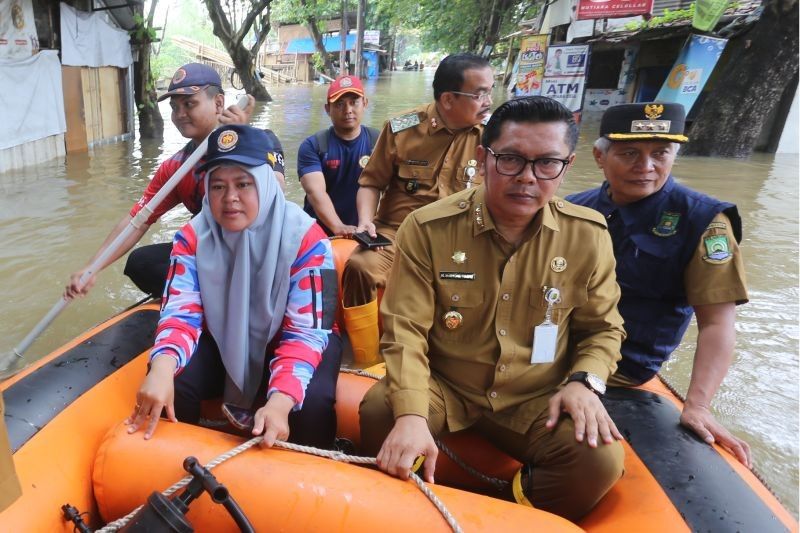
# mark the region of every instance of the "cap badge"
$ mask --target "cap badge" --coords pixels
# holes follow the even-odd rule
[[[187,74],[184,68],[179,68],[175,73],[172,80],[172,83],[180,83],[186,78]]]
[[[557,273],[563,272],[567,267],[567,263],[566,259],[560,256],[557,256],[551,260],[550,266],[551,270]]]
[[[664,106],[660,104],[647,104],[644,108],[645,115],[648,119],[653,120],[657,119],[663,114],[664,110]]]
[[[351,87],[353,84],[352,79],[349,77],[345,77],[340,80],[340,87],[344,88]]]
[[[463,251],[455,251],[451,258],[455,264],[464,264],[467,258],[466,253]]]
[[[218,147],[221,152],[227,152],[233,149],[236,145],[238,141],[238,134],[233,130],[224,130],[219,136],[217,142]]]
[[[458,328],[462,325],[463,321],[463,315],[457,311],[453,310],[450,310],[443,315],[443,321],[446,328],[450,330],[454,330]]]
[[[371,156],[367,155],[363,155],[359,160],[359,165],[362,169],[366,167]]]

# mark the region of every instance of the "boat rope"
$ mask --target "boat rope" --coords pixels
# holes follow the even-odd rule
[[[275,447],[327,458],[343,462],[370,465],[377,465],[376,457],[371,457],[348,455],[337,451],[325,450],[314,447],[294,444],[279,440],[275,442]],[[440,513],[448,524],[454,533],[463,533],[462,529],[456,520],[444,504],[416,473],[411,472],[410,477],[423,494],[427,497]],[[212,459],[205,467],[209,470],[262,442],[263,437],[259,436],[251,439]],[[117,531],[126,525],[144,505],[138,507],[125,516],[110,523],[94,533],[109,533]],[[168,497],[187,485],[192,480],[192,476],[187,476],[161,493]]]
[[[458,466],[460,467],[469,474],[495,487],[498,491],[502,491],[508,487],[510,483],[510,481],[490,476],[477,470],[462,459],[451,449],[440,440],[436,439],[435,442],[439,449]]]
[[[479,471],[467,463],[439,439],[435,439],[435,443],[440,450],[458,466],[470,475],[480,480],[493,486],[500,491],[504,490],[510,483],[509,481],[487,475]],[[383,376],[359,369],[341,368],[340,372],[371,378],[377,380],[381,380]]]
[[[674,387],[672,383],[670,383],[666,377],[659,372],[657,375],[659,379],[669,391],[677,397],[681,402],[685,403],[685,396]],[[776,492],[766,480],[761,473],[757,470],[755,466],[751,466],[750,470],[753,474],[762,484],[779,502],[781,501]]]
[[[352,374],[365,377],[371,378],[380,381],[384,376],[372,373],[365,370],[359,369],[344,368],[340,368],[340,373]]]

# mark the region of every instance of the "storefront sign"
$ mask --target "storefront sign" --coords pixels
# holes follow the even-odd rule
[[[578,5],[577,20],[627,17],[637,15],[643,15],[652,13],[653,5],[653,0],[579,0]]]
[[[693,34],[688,38],[667,79],[656,97],[656,101],[679,103],[683,105],[688,115],[697,98],[703,89],[726,45],[728,39],[715,38]]]
[[[545,55],[547,47],[547,42],[549,35],[534,35],[526,37],[521,40],[515,90],[515,96],[528,96],[541,94],[541,86],[544,73]]]
[[[561,46],[551,46],[547,52],[547,59],[541,94],[559,101],[572,111],[577,112],[581,110],[583,102],[585,84],[588,67],[590,45],[563,45]]]

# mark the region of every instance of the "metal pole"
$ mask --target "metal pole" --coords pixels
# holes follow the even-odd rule
[[[346,0],[342,0],[341,7],[340,41],[340,56],[339,61],[340,65],[339,74],[341,76],[349,74],[346,68],[346,61],[347,47],[346,45],[348,30],[349,32],[346,14]]]
[[[364,19],[366,8],[366,0],[358,0],[357,23],[357,34],[355,56],[355,75],[360,78],[362,77],[362,56],[364,32]]]

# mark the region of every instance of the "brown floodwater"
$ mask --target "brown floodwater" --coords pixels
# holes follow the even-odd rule
[[[678,160],[673,173],[688,186],[737,204],[743,219],[744,240],[741,246],[747,270],[750,303],[738,307],[736,359],[713,403],[719,420],[752,445],[756,467],[796,517],[798,510],[798,203],[798,156],[758,154],[745,161],[687,157]],[[179,149],[185,142],[169,122],[169,106],[162,102],[161,110],[167,124],[163,141],[131,141],[99,146],[87,154],[79,154],[30,168],[0,174],[0,323],[3,327],[0,354],[8,354],[58,299],[69,274],[86,263],[109,231],[138,198],[158,163]],[[259,107],[254,116],[253,125],[272,128],[280,137],[287,157],[287,197],[302,202],[303,193],[296,176],[296,150],[303,139],[329,123],[323,109],[326,87],[317,85],[270,86],[274,102]],[[25,354],[27,361],[37,359],[144,296],[122,275],[122,260],[102,273],[91,295],[70,305]],[[431,99],[432,71],[399,73],[365,83],[370,100],[364,123],[379,127],[388,116]],[[599,116],[588,116],[584,119],[576,164],[562,186],[561,196],[598,185],[601,177],[591,158],[591,144],[595,137]],[[684,393],[691,370],[695,329],[693,325],[683,344],[664,370],[666,377]],[[152,228],[142,242],[165,242],[190,217],[183,208],[173,210]]]

